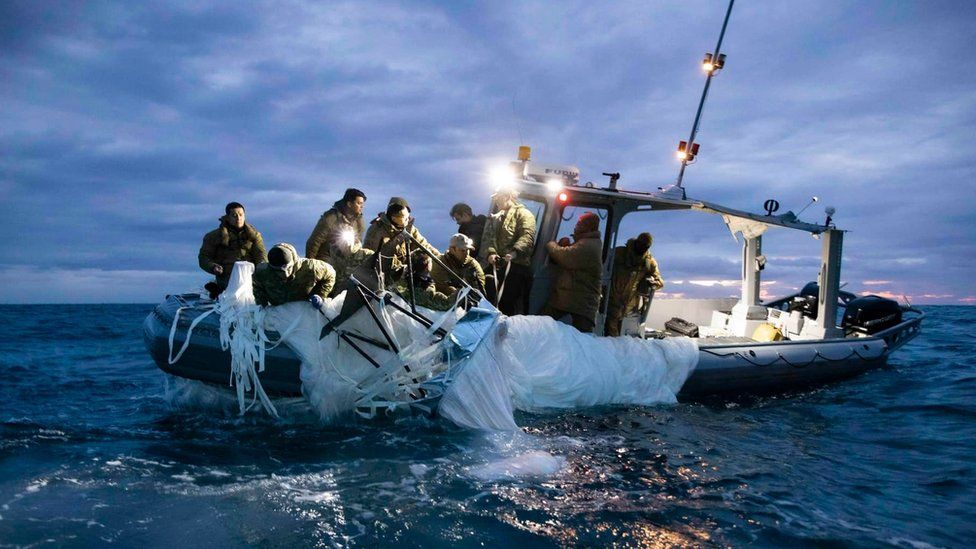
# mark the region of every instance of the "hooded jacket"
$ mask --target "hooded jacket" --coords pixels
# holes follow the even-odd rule
[[[492,215],[486,225],[482,242],[483,252],[479,252],[479,257],[486,257],[492,254],[503,256],[510,254],[515,255],[513,263],[526,266],[530,265],[535,242],[536,220],[533,214],[521,203],[517,202],[505,211]]]
[[[294,301],[304,301],[315,295],[325,298],[329,296],[335,282],[335,270],[326,262],[314,259],[301,258],[291,244],[283,243],[275,246],[283,248],[291,255],[292,261],[285,270],[286,276],[282,277],[279,271],[266,262],[257,267],[253,276],[253,291],[256,302],[263,306],[275,306]]]
[[[265,262],[267,258],[262,236],[254,227],[246,223],[240,230],[230,227],[228,216],[221,216],[219,227],[205,235],[197,257],[200,268],[213,275],[212,267],[215,263],[223,268],[223,273],[216,276],[217,281],[226,284],[229,279],[234,263],[238,261],[248,261],[256,265]]]
[[[469,285],[484,295],[485,291],[485,275],[479,263],[470,255],[462,262],[457,259],[450,253],[446,252],[439,257],[440,261],[444,263],[448,268],[463,279]],[[436,262],[432,266],[431,275],[439,291],[449,294],[459,289],[461,284]]]
[[[664,281],[660,273],[657,262],[651,255],[649,250],[639,255],[635,249],[636,239],[629,239],[625,246],[620,246],[615,249],[613,273],[611,283],[608,310],[608,317],[621,318],[626,314],[638,308],[640,296],[638,290],[645,283],[653,289],[658,290],[664,287]]]
[[[401,233],[402,229],[395,227],[385,212],[372,221],[366,233],[364,247],[382,254],[383,268],[389,272],[401,273],[407,264],[407,248],[405,240],[395,238]],[[410,235],[435,256],[441,253],[431,245],[411,222],[407,229]],[[417,246],[411,243],[412,250]]]
[[[555,242],[546,243],[546,249],[551,260],[560,267],[555,284],[550,295],[548,305],[555,309],[595,319],[601,295],[602,248],[599,230],[576,234],[575,242],[569,246],[561,247]]]
[[[345,214],[345,205],[341,200],[334,203],[333,207],[322,214],[306,243],[306,258],[324,260],[335,265],[335,258],[357,253],[362,247],[362,241],[365,230],[365,222],[362,214]],[[341,235],[345,229],[352,229],[354,236],[354,241],[351,247],[341,242]]]
[[[334,267],[336,274],[335,291],[341,291],[349,277],[374,251],[361,245],[366,225],[362,214],[346,214],[344,201],[339,200],[330,209],[323,214],[306,243],[306,257],[325,261]],[[353,233],[353,243],[343,241],[343,233],[350,229]]]

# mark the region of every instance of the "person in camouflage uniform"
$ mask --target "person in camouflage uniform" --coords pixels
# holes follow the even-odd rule
[[[407,238],[401,233],[405,230],[424,247],[435,255],[440,255],[439,251],[428,242],[414,225],[413,220],[410,216],[409,206],[405,199],[398,197],[392,197],[387,210],[372,221],[367,231],[364,246],[381,254],[380,263],[385,276],[386,282],[392,285],[402,276],[407,264]],[[411,247],[416,250],[416,244],[411,242]]]
[[[449,295],[439,291],[431,275],[432,260],[425,253],[415,253],[412,260],[413,288],[414,303],[418,306],[437,311],[448,311],[456,306],[457,296],[457,289]],[[409,303],[411,298],[409,282],[405,276],[395,283],[395,290],[403,299]]]
[[[471,256],[474,245],[471,239],[462,233],[457,233],[451,237],[448,251],[439,257],[441,263],[445,265],[447,270],[438,263],[434,263],[431,274],[438,291],[448,294],[455,292],[463,285],[449,273],[447,269],[458,275],[466,283],[485,296],[485,276],[479,263]]]
[[[321,300],[328,296],[335,282],[335,270],[326,262],[314,259],[301,258],[294,247],[287,243],[278,243],[268,252],[268,261],[258,266],[253,276],[253,291],[256,302],[262,306],[275,306],[290,302],[308,300],[314,296]]]
[[[262,235],[252,226],[246,222],[244,206],[236,202],[231,202],[225,206],[225,215],[220,218],[220,226],[204,236],[198,255],[198,262],[201,269],[215,276],[215,281],[206,285],[213,298],[226,288],[235,262],[240,261],[248,261],[257,265],[267,260]]]
[[[535,244],[536,224],[535,216],[517,200],[518,192],[513,190],[505,190],[496,194],[492,199],[500,210],[491,216],[486,226],[482,243],[488,268],[497,273],[500,279],[488,283],[488,291],[493,294],[496,286],[503,289],[500,300],[495,297],[499,310],[508,315],[528,312],[528,300],[532,282],[531,259]],[[507,279],[502,279],[506,270],[508,270]]]
[[[341,200],[335,202],[332,208],[322,214],[306,243],[306,257],[327,262],[336,270],[336,283],[334,287],[334,294],[343,291],[346,281],[356,268],[370,257],[374,250],[362,245],[365,228],[365,222],[362,214],[366,198],[363,192],[354,188],[348,188]]]
[[[643,309],[643,300],[649,299],[650,290],[659,290],[665,286],[657,263],[649,251],[653,241],[652,235],[646,232],[633,239],[628,240],[625,246],[615,247],[613,271],[604,333],[608,336],[620,336],[622,319],[627,315]]]

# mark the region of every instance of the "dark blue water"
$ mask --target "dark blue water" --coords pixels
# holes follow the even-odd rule
[[[178,408],[164,396],[164,379],[142,347],[141,322],[152,306],[107,306],[0,306],[0,488],[0,545],[242,546],[247,545],[534,545],[761,545],[967,546],[976,538],[976,307],[929,307],[922,335],[895,355],[889,368],[813,391],[767,399],[649,407],[586,409],[562,414],[519,416],[525,434],[485,435],[418,418],[327,427],[302,419],[276,423],[257,414],[242,419],[216,410]],[[536,471],[537,475],[510,479],[491,473],[506,458]],[[535,462],[541,454],[566,461],[555,473]]]

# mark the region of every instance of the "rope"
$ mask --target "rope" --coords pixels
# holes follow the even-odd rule
[[[231,352],[231,364],[230,385],[235,386],[241,415],[254,406],[259,399],[270,415],[278,417],[277,411],[261,385],[257,372],[263,372],[265,368],[265,342],[270,342],[257,322],[263,322],[264,314],[254,305],[237,308],[226,306],[221,308],[222,302],[200,307],[192,306],[179,307],[175,312],[168,340],[169,347],[168,362],[171,366],[179,361],[189,347],[193,331],[199,323],[215,312],[220,316],[220,342],[222,350]],[[176,356],[172,355],[175,338],[181,313],[189,309],[206,310],[191,322],[184,341]],[[253,389],[254,395],[251,404],[245,406],[245,393]],[[292,331],[297,325],[297,318],[288,331]],[[245,334],[255,336],[244,338]],[[280,339],[271,349],[278,345]]]
[[[503,294],[512,262],[507,262],[504,273],[504,277],[500,286],[499,287],[498,278],[497,263],[493,263],[493,277],[496,293],[496,304],[501,302],[501,298]]]
[[[855,355],[862,360],[875,360],[884,355],[885,351],[883,350],[876,356],[870,357],[862,355],[856,348],[851,347],[851,352],[846,356],[839,358],[831,358],[820,353],[819,349],[815,349],[813,358],[808,361],[803,363],[797,362],[795,363],[786,358],[781,352],[777,352],[777,358],[765,363],[758,362],[751,359],[739,351],[729,354],[723,354],[703,348],[701,351],[715,356],[723,358],[731,356],[739,358],[757,367],[766,367],[781,362],[798,369],[807,367],[821,359],[827,362],[842,362],[846,361]]]
[[[215,311],[215,305],[209,305],[202,307],[195,307],[191,306],[183,307],[179,307],[175,312],[168,340],[169,345],[168,360],[169,365],[172,365],[179,361],[183,354],[188,348],[194,328],[205,318]],[[188,329],[185,340],[179,351],[175,357],[172,356],[173,346],[181,312],[187,309],[193,309],[195,308],[208,309],[206,312],[200,315],[192,321]]]
[[[258,372],[263,372],[265,368],[265,345],[259,333],[258,319],[263,320],[264,316],[257,305],[246,305],[240,306],[228,305],[222,307],[223,303],[218,301],[216,308],[221,315],[220,330],[221,349],[231,351],[231,373],[229,383],[235,387],[241,416],[243,415],[260,401],[265,410],[274,417],[279,417],[276,409],[260,383]],[[249,391],[253,391],[253,397],[250,405],[245,406],[245,394]]]

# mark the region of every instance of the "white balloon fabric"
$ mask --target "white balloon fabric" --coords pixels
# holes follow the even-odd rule
[[[441,415],[464,427],[480,429],[516,429],[512,413],[514,409],[534,412],[554,408],[561,409],[610,404],[635,404],[646,405],[676,402],[677,393],[697,364],[699,353],[694,339],[681,337],[661,340],[643,340],[631,337],[598,337],[580,332],[571,326],[543,316],[515,316],[505,318],[492,337],[475,352],[442,400],[438,410]]]
[[[631,337],[596,337],[545,316],[503,316],[493,309],[474,309],[463,320],[464,310],[443,313],[420,309],[450,334],[442,340],[433,330],[388,304],[372,303],[393,344],[392,348],[367,309],[359,310],[334,331],[320,338],[324,326],[341,311],[345,293],[326,301],[320,313],[304,301],[256,310],[246,270],[235,268],[232,283],[221,299],[221,314],[228,313],[247,330],[227,329],[230,334],[241,333],[246,342],[230,346],[251,368],[264,365],[248,347],[270,344],[265,332],[274,329],[301,360],[302,393],[321,418],[327,422],[356,413],[367,418],[397,410],[432,411],[464,428],[491,430],[516,430],[515,410],[534,411],[612,404],[652,404],[676,402],[676,395],[698,362],[697,342],[687,337],[648,341]],[[265,401],[255,377],[246,369],[238,384],[256,391]],[[260,329],[251,329],[251,320],[261,321]],[[397,296],[393,301],[407,307]],[[450,331],[457,325],[457,335]]]

